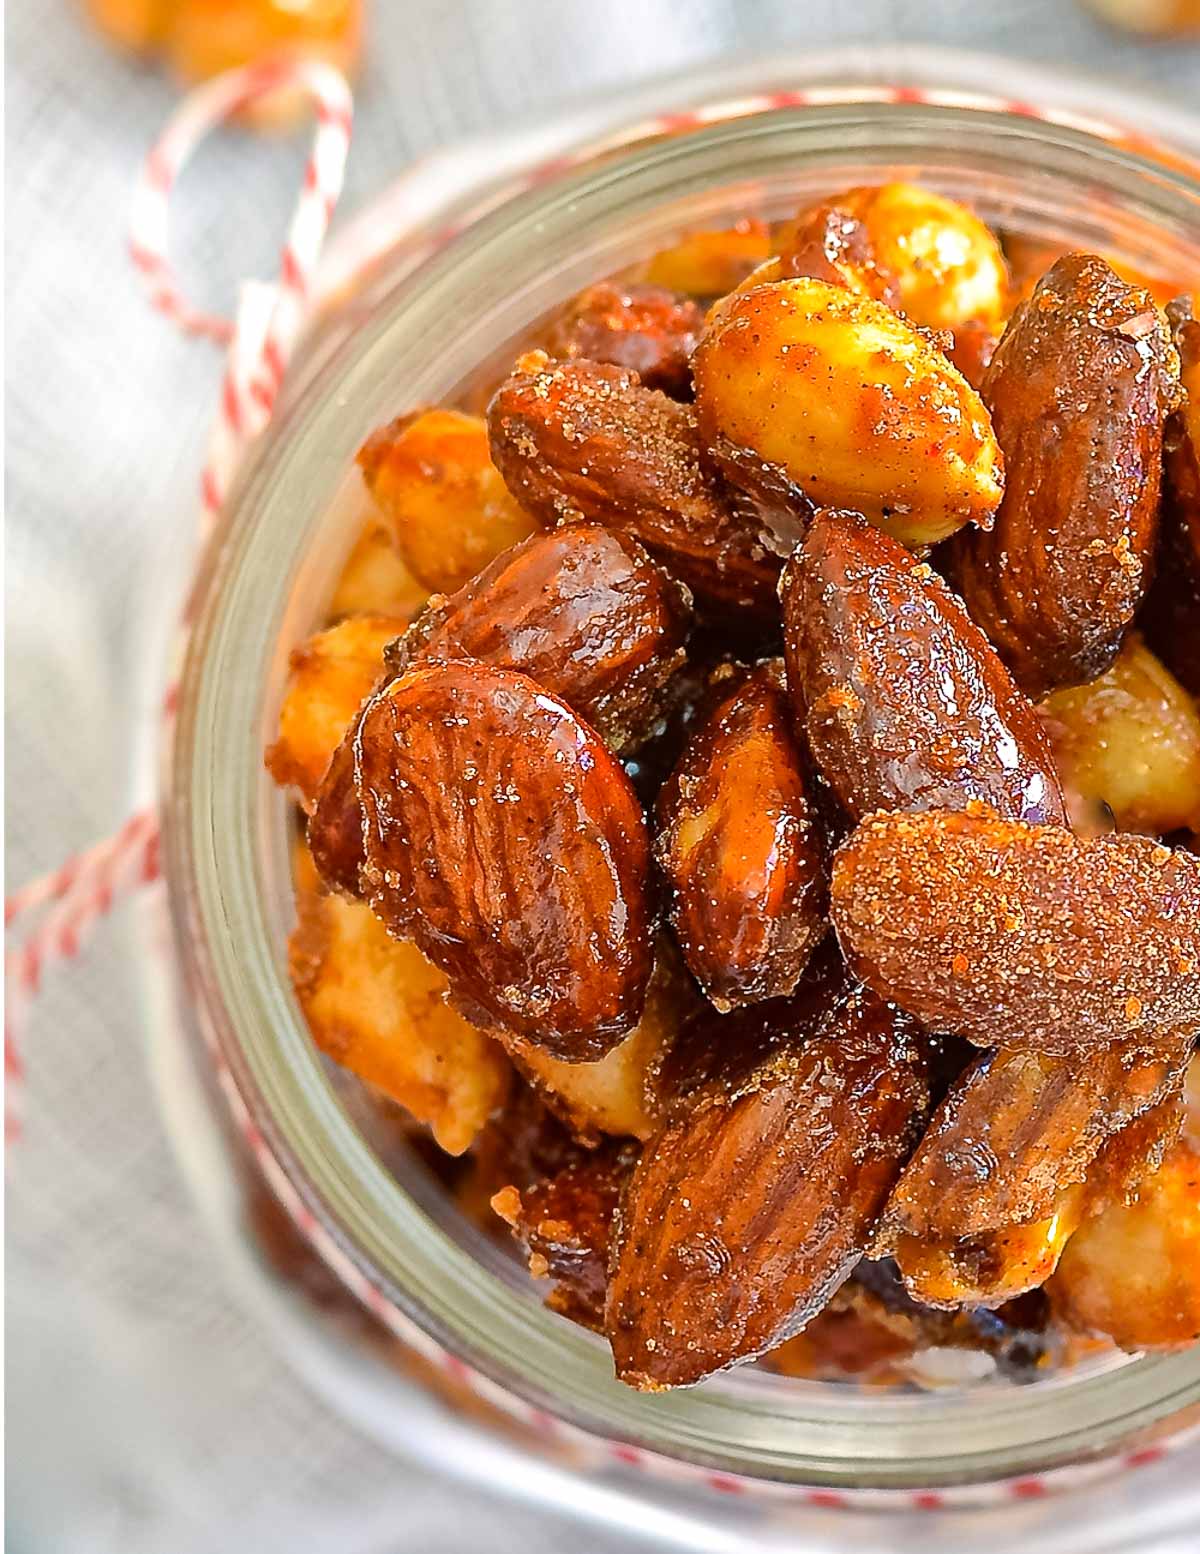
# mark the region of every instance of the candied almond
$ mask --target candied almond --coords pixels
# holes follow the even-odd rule
[[[672,887],[670,918],[690,969],[718,1010],[792,993],[825,926],[824,842],[808,791],[801,755],[791,730],[781,665],[766,665],[733,688],[691,738],[659,799],[656,855]]]
[[[411,937],[447,975],[454,1001],[469,1014],[571,1061],[595,1061],[631,1031],[641,1016],[650,969],[649,842],[641,807],[623,770],[592,729],[525,675],[476,663],[417,664],[378,693],[365,708],[355,739],[356,784],[364,816],[363,883],[370,903],[397,937]]]
[[[1149,1047],[1125,1041],[1070,1057],[1052,1057],[1038,1052],[1004,1049],[981,1056],[959,1079],[942,1102],[888,1202],[887,1221],[899,1231],[930,1240],[956,1239],[1041,1219],[1050,1214],[1061,1191],[1083,1180],[1107,1140],[1181,1086],[1193,1034],[1187,1027]]]
[[[1200,1019],[1200,858],[1128,833],[1080,839],[1065,830],[1003,819],[981,804],[966,811],[876,814],[863,821],[834,857],[830,911],[847,961],[880,995],[897,1003],[933,1029],[954,1032],[984,1047],[999,1045],[1061,1054],[1149,1036]]]
[[[761,533],[727,501],[716,475],[704,466],[694,410],[642,385],[633,372],[587,361],[550,362],[540,353],[529,353],[497,391],[487,412],[492,457],[517,499],[546,525],[579,518],[631,533],[668,569],[706,600],[769,613],[775,608],[775,587],[781,562]]]
[[[635,539],[594,524],[576,523],[532,536],[496,559],[452,597],[435,599],[392,648],[387,659],[394,674],[420,660],[472,660],[518,670],[567,703],[616,749],[634,743],[657,714],[665,684],[685,663],[684,647],[691,619],[690,593],[652,561]]]
[[[1065,822],[1065,810],[1049,742],[1040,720],[962,604],[929,565],[917,562],[905,547],[855,514],[825,510],[816,515],[803,544],[786,567],[781,585],[788,684],[815,763],[849,813],[857,818],[875,809],[957,808],[979,798],[1019,820]]]
[[[619,1378],[645,1391],[692,1384],[726,1367],[755,1358],[794,1335],[822,1308],[866,1249],[883,1205],[927,1113],[928,1089],[925,1052],[910,1022],[866,991],[848,988],[806,1041],[782,1045],[734,1082],[721,1074],[680,1098],[658,1134],[645,1147],[618,1211],[605,1322]]]
[[[688,398],[691,388],[690,359],[704,322],[703,311],[694,300],[660,286],[601,282],[580,293],[551,325],[545,343],[549,356],[560,359],[582,358],[635,371],[646,388],[660,390],[676,398]]]
[[[1178,397],[1178,358],[1161,315],[1149,294],[1122,281],[1100,257],[1073,253],[1058,261],[1014,314],[987,369],[981,389],[1008,471],[1003,501],[990,532],[967,531],[954,542],[955,578],[968,608],[1031,697],[1092,679],[1110,666],[1150,581],[1157,535],[1164,419]]]

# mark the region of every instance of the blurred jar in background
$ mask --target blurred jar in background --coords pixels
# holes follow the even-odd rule
[[[84,0],[90,16],[111,39],[123,47],[144,54],[161,52],[177,75],[187,83],[198,81],[280,50],[293,50],[324,60],[347,73],[354,70],[361,52],[364,0]],[[272,103],[267,117],[273,120],[286,113],[286,103]]]
[[[1113,25],[1138,33],[1161,35],[1200,32],[1200,0],[1086,0],[1088,7]]]

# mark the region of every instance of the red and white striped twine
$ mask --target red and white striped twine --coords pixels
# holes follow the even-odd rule
[[[149,291],[152,304],[186,332],[228,347],[226,374],[201,480],[200,544],[208,537],[243,452],[269,420],[292,351],[307,315],[318,258],[341,190],[352,125],[352,97],[345,79],[329,65],[284,55],[226,73],[188,94],[145,160],[135,191],[131,216],[130,254]],[[246,283],[242,288],[236,320],[194,309],[176,282],[168,254],[170,197],[182,168],[208,133],[245,107],[281,91],[300,92],[312,101],[318,123],[274,284]],[[5,956],[5,1134],[10,1140],[20,1135],[20,1095],[24,1073],[21,1034],[48,966],[77,957],[94,927],[118,901],[159,876],[157,812],[149,808],[132,816],[116,833],[6,897],[5,929],[24,936]],[[171,684],[163,699],[163,719],[173,718],[178,688]]]

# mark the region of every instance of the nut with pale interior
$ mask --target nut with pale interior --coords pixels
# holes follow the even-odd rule
[[[372,434],[359,452],[358,461],[368,488],[398,550],[413,574],[432,591],[454,592],[496,556],[533,531],[538,525],[514,500],[489,457],[487,431],[482,419],[455,410],[430,409],[401,417]]]
[[[692,361],[701,436],[710,444],[723,441],[780,469],[814,505],[856,510],[909,545],[932,545],[968,523],[989,527],[1004,489],[1004,466],[985,406],[963,377],[917,329],[882,303],[820,280],[792,279],[758,286],[731,299],[711,322]]]
[[[1162,836],[1180,829],[1200,830],[1200,712],[1194,698],[1174,677],[1135,632],[1130,634],[1110,670],[1089,684],[1055,692],[1039,705],[1077,827],[1087,822],[1097,805],[1109,811],[1117,828]]]

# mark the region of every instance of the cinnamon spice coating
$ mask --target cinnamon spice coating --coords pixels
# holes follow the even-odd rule
[[[981,803],[962,813],[877,814],[864,821],[836,854],[831,885],[831,915],[849,964],[882,996],[894,1001],[933,1029],[952,1031],[978,1044],[1064,1054],[1124,1040],[1145,1040],[1167,1029],[1200,1022],[1200,858],[1136,835],[1108,835],[1085,841],[1061,829],[1002,819]]]

